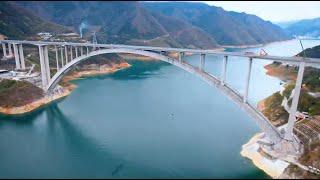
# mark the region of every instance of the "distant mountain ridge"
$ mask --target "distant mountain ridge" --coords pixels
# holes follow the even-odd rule
[[[285,28],[285,31],[294,36],[303,36],[316,38],[320,38],[320,18],[316,18],[314,19],[307,19],[298,21],[292,24]]]
[[[30,1],[18,1],[14,3],[29,10],[36,16],[41,17],[47,21],[61,25],[80,34],[80,24],[84,38],[91,39],[91,31],[97,32],[98,43],[109,43],[142,45],[191,48],[203,48],[205,49],[216,48],[222,45],[251,45],[260,44],[290,39],[291,37],[284,33],[281,28],[256,16],[243,13],[230,12],[226,11],[219,7],[210,6],[206,4],[202,3],[174,2],[170,3],[150,2],[125,2],[111,1],[107,2],[93,1],[64,1],[58,2],[48,1],[44,2]]]
[[[290,25],[295,23],[299,21],[300,20],[291,20],[293,21],[288,21],[274,22],[273,23],[284,29],[288,27]]]
[[[220,7],[210,6],[203,3],[181,2],[143,2],[142,4],[151,11],[155,11],[160,12],[171,17],[175,17],[187,21],[209,33],[220,45],[251,45],[291,39],[292,37],[288,35],[279,27],[254,15],[250,15],[245,13],[229,12],[224,10]]]

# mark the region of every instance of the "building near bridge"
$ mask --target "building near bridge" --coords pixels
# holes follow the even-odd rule
[[[51,33],[47,32],[43,32],[36,34],[41,37],[43,40],[47,40],[52,37]]]

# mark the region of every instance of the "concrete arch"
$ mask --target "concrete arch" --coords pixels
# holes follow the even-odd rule
[[[224,94],[235,103],[244,111],[248,113],[251,118],[255,120],[258,125],[265,133],[271,142],[275,143],[275,144],[279,142],[283,139],[283,135],[279,132],[277,128],[272,125],[265,116],[254,107],[248,103],[243,102],[243,97],[237,92],[231,88],[227,85],[221,85],[220,80],[210,74],[205,72],[199,68],[185,62],[172,57],[167,56],[154,52],[142,50],[127,49],[123,48],[114,48],[112,49],[103,49],[91,52],[87,54],[78,57],[72,60],[57,72],[50,80],[46,87],[47,91],[52,91],[57,84],[60,80],[70,69],[78,64],[83,61],[93,56],[104,54],[113,53],[126,53],[146,56],[161,60],[167,62],[185,70],[190,73],[194,74],[211,85],[215,87]]]

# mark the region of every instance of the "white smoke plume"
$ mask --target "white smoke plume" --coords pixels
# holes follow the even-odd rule
[[[80,35],[81,39],[83,34],[83,32],[82,34],[83,29],[87,27],[87,23],[86,22],[82,22],[79,27]]]

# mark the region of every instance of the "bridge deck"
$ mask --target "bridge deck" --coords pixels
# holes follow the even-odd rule
[[[159,47],[143,46],[126,45],[116,44],[103,44],[81,43],[59,42],[32,41],[20,40],[1,40],[0,42],[8,43],[39,45],[61,45],[90,47],[111,48],[116,48],[137,49],[150,51],[154,51],[177,52],[186,52],[200,54],[206,54],[219,55],[228,56],[249,57],[257,59],[276,60],[282,62],[296,62],[296,63],[304,61],[309,64],[320,64],[320,59],[318,58],[311,58],[293,57],[271,56],[268,55],[264,56],[255,55],[236,52],[227,52],[215,50],[192,49],[178,48]]]

